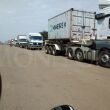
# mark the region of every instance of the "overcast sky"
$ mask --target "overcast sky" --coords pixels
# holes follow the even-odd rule
[[[0,40],[3,41],[7,40],[11,38],[15,38],[18,34],[24,34],[28,35],[28,33],[33,32],[39,32],[44,30],[48,30],[48,18],[50,18],[58,14],[71,8],[80,9],[91,11],[96,11],[98,6],[98,0],[0,0]]]
[[[110,0],[99,0],[99,3],[104,4],[110,4]]]

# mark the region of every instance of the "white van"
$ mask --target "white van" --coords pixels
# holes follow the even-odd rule
[[[43,38],[41,34],[39,33],[29,33],[29,39],[28,48],[31,49],[40,49],[40,51],[43,47]]]

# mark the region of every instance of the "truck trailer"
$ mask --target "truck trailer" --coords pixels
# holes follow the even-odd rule
[[[100,40],[102,39],[98,39],[97,35],[96,22],[96,13],[94,12],[90,12],[78,10],[76,10],[72,8],[72,9],[66,11],[48,20],[48,41],[45,46],[46,53],[49,54],[53,55],[57,55],[61,53],[65,54],[69,59],[72,59],[83,62],[85,60],[89,60],[95,62],[96,62],[100,65],[106,67],[110,67],[110,41],[106,39]]]

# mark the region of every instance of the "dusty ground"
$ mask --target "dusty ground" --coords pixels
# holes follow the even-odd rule
[[[110,110],[110,69],[103,68],[95,65],[89,64],[73,61],[61,56],[56,56],[58,57],[47,55],[42,51],[32,51],[18,48],[14,47],[11,48],[7,46],[0,46],[0,73],[2,74],[3,82],[3,90],[2,99],[0,102],[0,110],[50,110],[51,107],[62,104],[69,104],[73,106],[78,110]]]

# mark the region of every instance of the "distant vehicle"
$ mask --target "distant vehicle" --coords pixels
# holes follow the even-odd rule
[[[10,42],[9,43],[10,47],[14,46],[13,45],[13,39],[12,39],[8,41]]]
[[[48,25],[49,23],[48,28],[49,32],[48,33],[48,42],[46,42],[45,49],[47,54],[56,55],[62,53],[68,57],[68,59],[75,59],[75,60],[83,62],[85,60],[89,60],[93,62],[97,62],[100,65],[106,67],[110,67],[110,40],[105,39],[103,40],[97,39],[96,34],[96,25],[95,14],[94,12],[90,12],[78,10],[76,10],[72,8],[72,9],[69,10],[54,17],[50,19],[49,20]],[[110,23],[110,20],[109,21]]]
[[[16,37],[13,41],[13,44],[16,48],[18,45],[18,43]]]
[[[39,33],[29,33],[29,39],[28,48],[31,49],[40,49],[40,51],[43,47],[43,38],[41,34]]]
[[[3,44],[0,40],[0,44],[2,45]]]
[[[18,39],[11,39],[10,42],[11,47],[12,46],[16,46],[17,40]]]
[[[26,35],[18,35],[17,38],[17,42],[19,47],[23,48],[27,48],[28,44],[28,40]]]

